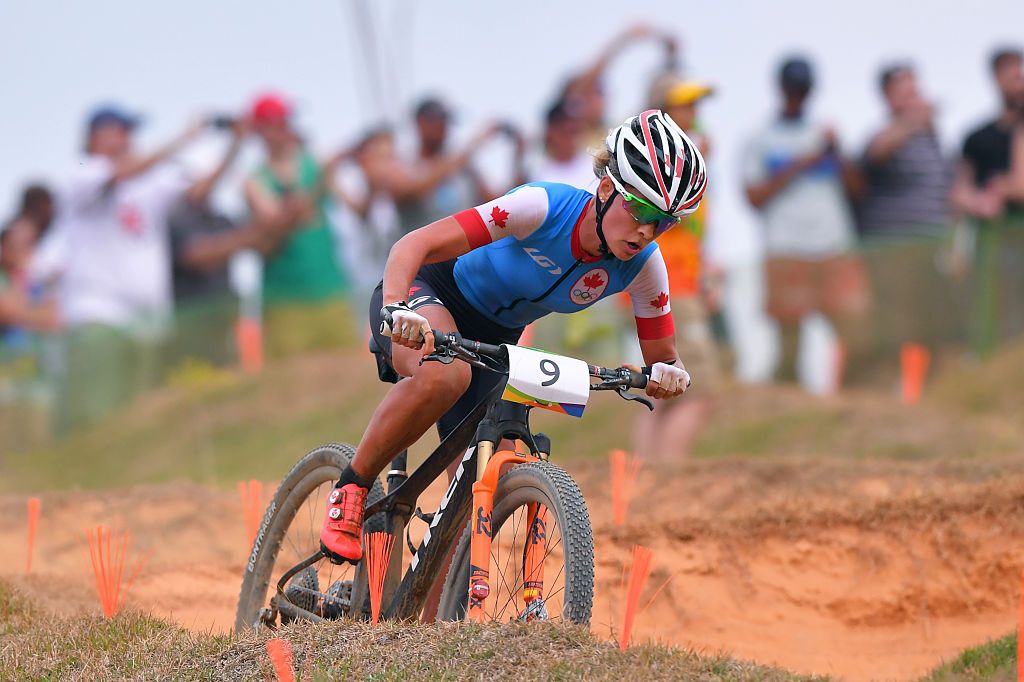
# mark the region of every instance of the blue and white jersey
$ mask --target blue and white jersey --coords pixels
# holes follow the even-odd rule
[[[656,243],[652,243],[630,260],[590,257],[580,246],[579,227],[594,196],[589,192],[566,185],[551,183],[529,183],[483,205],[462,211],[454,216],[465,232],[473,250],[457,259],[454,269],[456,283],[465,298],[483,315],[497,324],[511,328],[524,326],[552,312],[571,313],[585,308],[606,297],[624,291],[631,297],[639,338],[655,339],[674,335],[669,302],[668,278],[664,261]]]

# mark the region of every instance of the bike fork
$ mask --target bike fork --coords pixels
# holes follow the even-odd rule
[[[486,620],[486,605],[491,592],[489,580],[491,548],[493,536],[492,518],[494,495],[501,472],[507,466],[538,460],[534,456],[505,449],[494,454],[494,443],[482,439],[478,444],[477,453],[478,479],[473,486],[473,501],[470,562],[470,576],[467,613],[468,619],[482,622]],[[543,548],[537,556],[542,567],[544,553]],[[541,568],[534,568],[535,573],[542,576]],[[537,520],[539,513],[534,511],[533,521]],[[531,530],[536,526],[531,524]]]
[[[494,449],[494,443],[487,441],[480,441],[477,450],[477,463],[478,479],[473,486],[473,499],[470,572],[468,603],[468,619],[480,622],[485,621],[485,605],[490,592],[489,578],[491,542],[492,538],[491,523],[494,488],[488,485],[487,472]]]

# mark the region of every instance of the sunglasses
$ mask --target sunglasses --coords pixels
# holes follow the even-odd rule
[[[680,217],[666,213],[643,198],[635,195],[624,189],[614,176],[609,171],[608,175],[616,189],[622,197],[622,206],[639,225],[653,224],[655,238],[679,223]]]

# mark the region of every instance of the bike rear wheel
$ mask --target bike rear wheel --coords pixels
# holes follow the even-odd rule
[[[492,539],[490,577],[490,593],[485,611],[489,620],[501,622],[537,619],[589,624],[593,602],[594,556],[591,526],[585,501],[577,485],[563,469],[548,462],[533,462],[513,467],[500,478],[495,494],[491,523]],[[472,517],[458,544],[445,581],[438,612],[440,620],[460,620],[466,618],[470,577]],[[525,592],[536,587],[536,563],[541,560],[541,603],[524,601]],[[543,551],[531,559],[527,560],[527,547],[539,539],[543,544]],[[531,507],[544,522],[531,525]]]
[[[258,626],[263,622],[261,611],[268,607],[280,577],[289,569],[319,549],[319,534],[326,509],[326,497],[355,453],[353,447],[342,444],[327,444],[312,450],[297,463],[282,481],[264,515],[244,571],[234,628],[236,632]],[[296,595],[293,602],[319,615],[331,618],[363,618],[366,606],[367,584],[364,561],[357,566],[331,564],[327,559],[322,559],[293,577],[285,593]],[[386,530],[384,514],[377,514],[364,521],[364,533]],[[384,489],[376,480],[368,496],[368,504],[383,497]]]

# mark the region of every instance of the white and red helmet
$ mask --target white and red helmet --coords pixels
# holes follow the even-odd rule
[[[628,119],[620,126],[611,130],[605,141],[615,160],[620,181],[633,187],[652,204],[668,214],[682,216],[695,212],[707,186],[707,178],[705,162],[697,147],[668,115],[657,109],[651,109]]]

